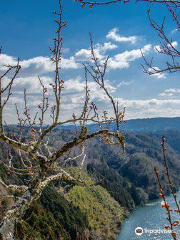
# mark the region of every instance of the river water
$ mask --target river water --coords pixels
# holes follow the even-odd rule
[[[168,220],[166,220],[166,210],[161,208],[161,200],[156,200],[158,201],[152,201],[148,202],[145,206],[139,207],[131,213],[129,217],[125,220],[123,224],[119,235],[117,238],[117,240],[150,240],[171,240],[172,238],[171,234],[167,233],[151,233],[146,230],[164,230],[164,225],[168,224]],[[140,226],[143,230],[143,235],[139,236],[135,234],[135,229]],[[180,240],[180,225],[174,228],[174,229],[177,233],[178,240]],[[172,197],[168,197],[167,200],[171,205],[174,210],[175,206]],[[180,220],[180,215],[174,212],[173,215],[173,220]],[[179,191],[178,196],[180,196],[180,192]]]

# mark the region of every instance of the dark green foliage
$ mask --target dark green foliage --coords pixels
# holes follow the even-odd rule
[[[86,216],[80,211],[78,207],[75,207],[64,198],[52,187],[47,187],[44,191],[39,201],[35,204],[33,206],[26,214],[24,218],[24,223],[17,225],[17,239],[22,240],[26,236],[28,236],[28,239],[34,239],[36,236],[39,239],[45,239],[54,240],[59,239],[68,240],[70,239],[75,240],[76,238],[77,232],[82,232],[86,229],[88,225]]]
[[[166,186],[165,189],[166,194],[170,193],[165,182],[165,170],[163,163],[162,148],[160,144],[161,136],[158,137],[152,134],[140,133],[125,133],[126,145],[126,153],[122,154],[121,148],[118,146],[113,146],[105,145],[98,140],[100,139],[93,139],[88,145],[88,162],[96,165],[95,169],[97,182],[107,189],[116,200],[129,208],[130,203],[133,197],[135,204],[138,205],[144,203],[148,198],[153,199],[158,198],[159,193],[158,192],[157,180],[154,171],[154,166],[162,173],[161,178]],[[180,182],[179,172],[180,170],[180,155],[176,152],[167,144],[168,149],[167,154],[168,162],[172,178],[178,188]],[[131,185],[134,185],[133,194],[130,199],[128,196],[128,201],[124,201],[125,197],[124,193],[127,192],[131,195]],[[98,155],[100,157],[93,158]],[[118,189],[117,193],[114,189]],[[124,195],[121,195],[122,191]],[[93,149],[93,152],[90,150]]]
[[[176,130],[163,131],[159,131],[153,134],[157,137],[160,138],[161,136],[165,136],[166,138],[166,142],[175,150],[179,153],[180,153],[180,130],[179,130],[180,128]]]
[[[119,202],[121,206],[128,208],[130,210],[132,210],[135,206],[134,202],[129,192],[130,190],[130,183],[126,180],[121,177],[115,170],[108,167],[107,165],[103,164],[88,164],[87,166],[87,170],[90,175],[94,178],[97,183],[98,184],[102,186],[106,189],[108,190],[108,191],[115,200]]]
[[[79,207],[83,213],[87,215],[88,221],[88,227],[90,231],[91,235],[91,240],[100,240],[115,239],[124,218],[125,213],[124,208],[120,206],[118,202],[114,200],[107,190],[100,186],[96,184],[89,176],[86,171],[78,168],[71,168],[67,170],[71,172],[71,174],[75,177],[80,174],[81,178],[84,182],[84,185],[78,184],[72,187],[64,196],[71,201],[75,205]],[[83,239],[84,240],[87,238]]]
[[[89,186],[61,183],[63,198],[56,190],[60,191],[59,182],[55,183],[56,189],[53,187],[46,188],[38,202],[27,212],[23,222],[17,226],[17,239],[21,240],[25,239],[29,240],[34,239],[54,239],[75,240],[77,232],[83,233],[86,228],[93,232],[94,239],[97,239],[108,234],[108,239],[115,235],[118,230],[123,218],[123,209],[119,205],[131,210],[136,206],[144,203],[149,199],[154,199],[158,197],[158,190],[156,177],[152,169],[155,167],[161,172],[161,179],[165,185],[165,179],[161,146],[160,143],[160,136],[151,134],[137,133],[126,133],[126,152],[123,156],[121,146],[112,146],[106,145],[97,138],[90,140],[87,144],[86,152],[87,156],[86,161],[87,169],[93,180],[83,171],[75,171],[75,177],[81,178]],[[174,180],[177,187],[179,186],[180,156],[167,144],[168,149],[167,154],[171,175]],[[52,148],[58,148],[73,138],[72,132],[68,130],[55,130],[50,142]],[[23,179],[18,178],[12,174],[8,175],[10,173],[0,164],[0,175],[7,183],[12,182],[23,182]],[[170,137],[169,143],[172,147],[175,146],[176,150],[180,152],[180,148],[176,143],[175,139],[180,139],[177,134],[169,135]],[[1,159],[5,158],[4,144],[1,144]],[[73,148],[72,155],[79,153],[79,148]],[[120,207],[120,216],[114,211]],[[164,191],[168,194],[168,186]],[[74,171],[74,167],[67,171]],[[114,228],[112,223],[116,223]],[[14,164],[18,164],[18,160]]]
[[[83,215],[79,208],[74,206],[70,203],[64,198],[55,190],[51,187],[52,188],[46,188],[42,195],[40,199],[40,202],[44,208],[49,210],[53,215],[56,220],[57,221],[63,225],[67,232],[73,237],[75,237],[78,229],[79,232],[83,231],[87,226],[88,225],[87,221],[86,216]]]

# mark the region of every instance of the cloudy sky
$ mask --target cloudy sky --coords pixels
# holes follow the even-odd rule
[[[180,83],[179,74],[162,74],[150,76],[144,73],[141,65],[143,61],[141,57],[140,49],[148,59],[154,58],[154,67],[162,67],[166,58],[159,55],[156,50],[159,44],[157,34],[150,26],[147,15],[147,8],[152,7],[152,16],[160,23],[164,16],[168,14],[162,5],[150,5],[147,3],[137,3],[119,4],[108,6],[90,8],[86,7],[83,8],[72,0],[63,0],[64,18],[68,24],[68,28],[64,30],[64,38],[62,66],[62,78],[65,82],[65,86],[61,108],[62,112],[61,117],[63,119],[72,115],[72,111],[78,114],[80,110],[84,99],[84,76],[82,63],[90,59],[90,50],[89,31],[93,34],[94,46],[97,57],[102,60],[109,56],[109,62],[107,76],[106,74],[107,85],[111,93],[119,102],[122,108],[126,106],[127,109],[126,114],[127,119],[155,117],[171,117],[180,116]],[[52,82],[54,67],[49,59],[51,55],[48,49],[52,44],[55,26],[52,12],[58,8],[57,0],[33,0],[29,1],[19,0],[0,0],[0,43],[3,47],[3,53],[0,60],[0,72],[4,71],[3,64],[14,64],[19,57],[22,69],[13,86],[13,94],[5,111],[6,118],[11,123],[15,122],[14,107],[14,103],[18,103],[20,109],[23,113],[23,89],[26,88],[28,93],[28,101],[34,114],[36,106],[41,102],[41,94],[37,76],[40,75],[43,82],[49,89],[49,84]],[[91,90],[91,99],[97,103],[100,109],[105,109],[111,111],[111,106],[94,82],[89,78],[89,86]],[[178,47],[176,27],[172,22],[167,20],[166,27],[168,36],[173,38],[174,44]],[[50,91],[49,92],[49,99],[53,101]]]

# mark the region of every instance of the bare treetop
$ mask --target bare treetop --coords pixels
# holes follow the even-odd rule
[[[169,33],[166,32],[165,28],[166,16],[164,19],[161,24],[157,23],[156,21],[152,19],[150,12],[150,9],[148,9],[148,14],[151,27],[155,29],[160,39],[160,46],[156,49],[159,53],[167,56],[168,57],[166,61],[165,60],[165,65],[164,67],[160,67],[154,66],[153,58],[149,62],[144,56],[142,52],[142,56],[144,59],[145,64],[143,66],[144,72],[149,74],[150,75],[160,74],[164,72],[176,72],[180,70],[180,66],[179,62],[180,52],[177,46],[177,42],[172,39],[172,37],[169,37]],[[161,4],[166,7],[170,15],[171,19],[176,25],[176,32],[179,33],[180,29],[180,9],[179,11],[180,5],[180,0],[135,0],[134,2],[140,2],[157,3]],[[92,8],[97,5],[97,6],[114,4],[122,2],[123,3],[133,2],[134,1],[129,0],[125,0],[99,1],[73,0],[76,2],[80,2],[82,7],[88,6]]]
[[[133,0],[135,1],[129,0],[114,0],[108,1],[110,0],[104,1],[106,0],[100,1],[94,1],[78,0],[74,0],[74,2],[80,2],[82,7],[85,7],[83,6],[88,5],[91,9],[94,6],[100,6],[105,5],[114,4],[122,2],[123,3],[127,3],[132,1],[133,2],[141,2],[158,3],[162,3],[160,4],[169,3],[175,3],[179,6],[178,7],[180,6],[179,3],[180,5],[180,0]]]
[[[51,91],[43,82],[40,76],[36,76],[39,82],[42,90],[42,101],[37,107],[37,113],[33,116],[31,112],[31,107],[28,102],[28,91],[24,89],[24,110],[22,114],[16,103],[15,105],[17,120],[17,124],[12,127],[4,119],[7,104],[12,94],[12,89],[14,82],[20,71],[21,67],[18,60],[17,64],[13,66],[8,65],[4,66],[6,70],[0,74],[0,140],[9,146],[7,149],[7,159],[2,161],[7,171],[24,177],[25,185],[8,185],[0,178],[0,183],[14,196],[18,191],[19,196],[11,210],[7,212],[0,225],[0,233],[4,239],[14,239],[14,232],[15,222],[19,222],[26,210],[30,207],[33,202],[39,198],[44,188],[51,182],[55,180],[61,180],[81,182],[81,179],[76,179],[64,170],[64,166],[70,161],[81,158],[81,167],[86,159],[85,146],[85,142],[90,139],[97,136],[106,144],[119,145],[124,149],[125,142],[123,134],[120,133],[120,124],[124,122],[125,108],[121,112],[119,109],[119,104],[113,97],[109,91],[106,82],[105,77],[108,66],[108,58],[103,62],[98,59],[94,51],[92,35],[90,33],[91,51],[92,58],[90,62],[84,63],[85,81],[84,88],[85,90],[83,107],[79,116],[72,110],[72,117],[64,121],[61,121],[61,106],[63,97],[62,93],[64,89],[64,81],[61,74],[61,66],[63,39],[62,30],[68,26],[63,19],[63,10],[61,0],[59,0],[59,12],[53,12],[56,17],[55,22],[57,26],[56,31],[56,35],[53,41],[53,45],[50,49],[51,53],[51,60],[54,65],[54,80],[50,85]],[[57,149],[52,150],[49,143],[50,135],[55,128],[68,124],[73,124],[75,129],[73,139]],[[89,79],[93,80],[104,93],[111,104],[113,111],[113,115],[109,116],[108,111],[103,108],[103,115],[99,113],[99,109],[95,102],[90,101],[91,90],[88,84]],[[87,123],[95,122],[100,128],[96,131],[88,131]],[[71,150],[78,145],[81,151],[77,156],[71,156]],[[113,122],[117,123],[115,131],[110,131],[110,127]],[[52,93],[54,98],[54,102],[49,100],[48,91]],[[51,120],[51,124],[47,125],[45,120],[48,116]],[[19,163],[17,168],[15,164],[15,160],[14,151]],[[66,155],[66,162],[61,163]],[[2,53],[2,47],[0,50],[0,60]],[[8,84],[4,85],[8,78],[9,80]]]
[[[179,60],[180,56],[180,52],[177,41],[176,42],[177,36],[178,34],[179,36],[180,28],[180,20],[179,13],[180,15],[179,5],[178,5],[172,1],[169,3],[165,3],[165,5],[169,13],[170,17],[171,18],[165,17],[161,23],[156,22],[152,17],[150,8],[148,11],[148,15],[151,26],[157,33],[158,36],[160,40],[160,44],[155,49],[158,53],[166,56],[166,59],[164,63],[163,61],[163,66],[155,66],[154,59],[151,59],[151,61],[149,61],[143,56],[145,63],[143,67],[144,68],[144,72],[150,74],[148,75],[160,74],[164,72],[168,72],[171,73],[180,71],[180,64]],[[176,32],[176,36],[173,36],[172,33],[167,32],[166,27],[166,22],[170,19],[175,24],[175,28],[174,31]]]

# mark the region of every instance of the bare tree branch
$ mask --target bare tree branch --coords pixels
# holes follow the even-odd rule
[[[151,27],[157,32],[158,36],[160,39],[160,44],[156,50],[159,54],[166,55],[167,59],[164,64],[166,66],[162,67],[155,67],[154,64],[153,59],[150,61],[147,60],[143,54],[142,54],[144,61],[145,65],[143,66],[144,72],[150,74],[148,75],[160,74],[164,72],[168,72],[171,73],[175,72],[180,71],[180,65],[179,61],[180,55],[180,50],[179,50],[175,40],[169,37],[168,38],[169,34],[165,32],[165,22],[166,18],[165,17],[161,24],[159,24],[154,20],[152,18],[150,8],[148,11],[148,15]],[[171,1],[164,3],[167,8],[170,14],[172,21],[175,22],[177,29],[177,33],[179,33],[180,28],[180,24],[179,13],[180,15],[179,5],[172,1]]]
[[[75,113],[73,108],[72,117],[63,121],[61,119],[62,92],[64,88],[64,82],[61,76],[61,65],[63,40],[62,31],[67,25],[63,18],[63,10],[61,0],[59,0],[59,12],[53,12],[56,17],[55,22],[57,26],[56,33],[54,40],[53,45],[50,49],[52,55],[51,60],[54,65],[54,79],[51,86],[54,103],[49,102],[48,89],[39,75],[38,77],[42,92],[42,98],[41,103],[37,106],[38,110],[34,116],[32,116],[31,106],[28,102],[28,92],[24,89],[24,110],[22,114],[17,105],[15,105],[17,118],[17,125],[14,130],[7,122],[4,123],[4,110],[11,96],[12,87],[17,76],[20,70],[19,59],[16,66],[6,66],[7,69],[0,76],[0,141],[9,145],[7,156],[3,163],[8,172],[12,172],[23,177],[24,175],[24,182],[28,184],[26,186],[6,185],[1,179],[0,182],[5,188],[11,192],[21,193],[21,197],[19,197],[12,208],[3,219],[0,225],[0,232],[3,236],[3,240],[8,238],[14,240],[14,231],[15,223],[19,221],[33,202],[39,198],[44,188],[51,182],[57,180],[64,180],[82,183],[82,180],[76,179],[63,169],[59,159],[65,163],[68,161],[80,159],[80,166],[83,166],[86,156],[85,142],[99,135],[105,144],[120,145],[124,151],[125,143],[124,135],[120,133],[120,124],[124,122],[125,108],[121,113],[119,110],[119,103],[113,97],[107,86],[105,78],[108,66],[108,58],[103,62],[97,59],[93,46],[93,41],[91,33],[90,35],[92,62],[84,64],[85,76],[85,96],[83,105],[80,113]],[[65,125],[68,124],[74,124],[76,129],[72,140],[55,149],[49,145],[51,133],[56,127]],[[91,94],[91,90],[88,84],[89,78],[95,82],[112,105],[113,111],[113,116],[108,117],[108,112],[103,109],[103,115],[101,118],[99,113],[98,108],[95,102],[90,102]],[[70,157],[64,160],[71,152],[74,147],[81,147],[81,153],[74,157]],[[100,130],[90,132],[87,127],[87,123],[92,123],[96,123]],[[3,88],[3,83],[4,77],[11,76],[9,83]],[[110,124],[116,122],[116,127],[115,131],[110,132]],[[47,127],[45,120],[50,117],[52,121]],[[3,102],[3,94],[5,94],[5,101]],[[18,161],[18,165],[15,164],[15,160]],[[0,48],[0,59],[2,50]],[[14,159],[14,152],[16,156]]]
[[[100,6],[114,4],[122,2],[123,3],[127,3],[131,1],[132,0],[114,0],[108,1],[110,0],[104,1],[94,1],[78,0],[73,0],[76,2],[80,2],[81,6],[83,7],[87,5],[91,8],[94,6]],[[134,0],[134,2],[141,2],[158,3],[164,4],[167,3],[176,3],[179,8],[180,4],[180,0]]]
[[[0,181],[0,185],[1,183],[3,187],[4,187],[10,192],[15,193],[13,194],[18,193],[22,194],[29,188],[27,186],[23,186],[13,185],[6,185],[2,180],[1,178]]]

